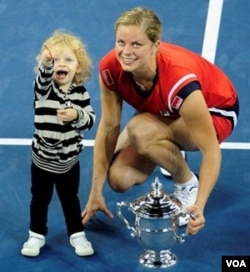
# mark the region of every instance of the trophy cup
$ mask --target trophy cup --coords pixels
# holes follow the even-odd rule
[[[141,245],[144,249],[144,253],[139,258],[139,262],[144,266],[148,268],[167,268],[176,264],[177,260],[177,256],[170,251],[177,239],[181,244],[185,241],[184,237],[188,234],[184,233],[180,235],[177,234],[178,228],[178,217],[183,215],[182,210],[182,205],[180,201],[172,195],[168,195],[163,189],[158,177],[157,176],[151,186],[152,190],[145,196],[138,197],[134,202],[123,201],[117,203],[117,213],[120,219],[124,222],[126,227],[131,231],[131,236],[136,237]],[[135,215],[135,226],[133,227],[124,216],[122,212],[122,207],[125,207]]]

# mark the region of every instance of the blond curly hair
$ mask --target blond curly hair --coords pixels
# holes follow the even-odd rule
[[[78,85],[79,85],[84,83],[91,78],[92,74],[92,61],[88,53],[84,44],[80,38],[72,34],[62,30],[56,30],[43,44],[41,48],[40,52],[36,57],[37,64],[34,68],[34,72],[37,73],[39,64],[41,60],[41,54],[44,48],[44,45],[51,47],[57,45],[61,46],[65,46],[71,49],[74,53],[75,54],[79,64],[79,70],[76,74],[72,82]]]

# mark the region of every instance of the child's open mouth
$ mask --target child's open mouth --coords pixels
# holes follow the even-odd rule
[[[67,76],[68,72],[63,70],[58,70],[56,73],[57,78],[63,78]]]

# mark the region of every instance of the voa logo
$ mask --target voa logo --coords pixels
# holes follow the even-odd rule
[[[222,256],[222,272],[243,272],[250,272],[250,256]]]
[[[233,267],[237,268],[244,267],[246,268],[247,267],[245,261],[243,260],[228,260],[226,259],[227,268],[228,267]]]

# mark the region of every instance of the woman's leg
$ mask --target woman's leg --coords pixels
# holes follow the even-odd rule
[[[115,190],[120,191],[126,191],[134,185],[144,182],[152,172],[156,165],[158,165],[169,171],[176,182],[181,183],[189,180],[192,176],[191,172],[187,164],[180,151],[180,149],[189,150],[196,150],[191,138],[181,118],[174,120],[164,118],[147,113],[142,113],[134,116],[130,121],[119,137],[114,158],[110,167],[108,178],[110,186]]]

